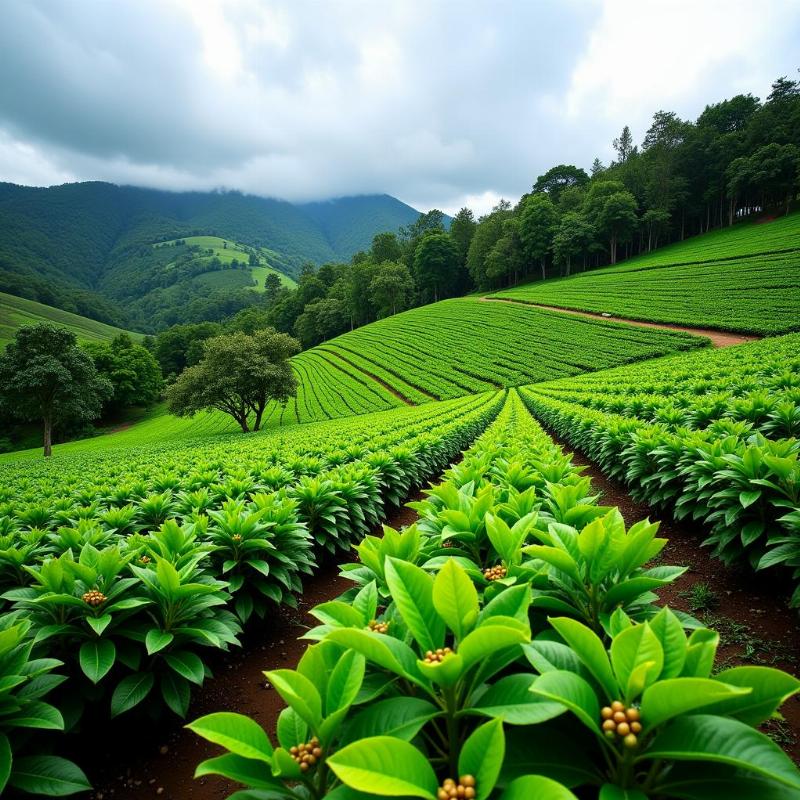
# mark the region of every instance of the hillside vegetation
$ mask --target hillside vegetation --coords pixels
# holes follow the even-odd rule
[[[721,329],[749,333],[772,334],[800,329],[800,212],[762,224],[750,223],[702,235],[635,258],[620,265],[594,270],[567,278],[533,283],[496,293],[491,297],[593,312],[605,312],[626,318]]]
[[[141,334],[134,333],[43,304],[0,292],[0,348],[6,345],[13,337],[19,327],[40,322],[51,322],[74,332],[80,342],[108,341],[121,333],[127,333],[134,339],[141,339]]]
[[[61,307],[111,323],[151,323],[152,307],[130,313],[128,286],[164,265],[152,244],[184,236],[219,236],[257,249],[268,265],[287,275],[297,275],[303,263],[348,260],[356,251],[368,248],[374,234],[411,223],[420,215],[414,209],[385,195],[332,201],[323,210],[234,192],[168,192],[89,181],[47,188],[33,188],[0,182],[0,290]],[[166,300],[169,307],[179,307],[196,294],[188,287]],[[338,204],[348,207],[340,214]]]

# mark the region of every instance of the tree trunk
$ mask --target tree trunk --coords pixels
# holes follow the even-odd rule
[[[616,236],[612,236],[610,240],[610,257],[612,265],[616,264]]]
[[[685,236],[685,211],[686,210],[682,209],[681,224],[681,241],[683,241]]]
[[[254,431],[258,431],[260,428],[264,409],[263,405],[262,407],[258,408],[256,412],[253,429]]]
[[[50,415],[44,417],[44,426],[43,441],[44,457],[50,457],[52,454],[52,421]]]
[[[239,417],[237,419],[242,429],[242,431],[246,433],[250,431],[246,412]]]
[[[571,257],[568,253],[567,257],[566,266],[566,277],[570,276],[571,268]]]
[[[543,255],[540,260],[541,269],[542,273],[542,280],[546,280],[545,258]]]

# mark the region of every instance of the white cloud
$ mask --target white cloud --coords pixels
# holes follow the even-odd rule
[[[652,113],[663,106],[694,117],[705,104],[743,90],[763,94],[774,77],[794,71],[795,41],[800,34],[800,8],[790,0],[751,4],[713,0],[562,2],[400,1],[188,0],[3,0],[0,20],[0,126],[0,179],[39,184],[74,179],[101,179],[175,189],[224,187],[299,200],[358,193],[387,192],[427,209],[435,205],[454,212],[465,202],[483,214],[503,196],[515,201],[545,169],[560,161],[588,167],[596,154],[607,159],[610,141],[627,122],[640,140]]]

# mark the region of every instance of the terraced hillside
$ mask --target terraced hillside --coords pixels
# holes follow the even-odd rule
[[[299,380],[298,395],[285,408],[275,404],[268,408],[262,424],[266,427],[339,418],[410,405],[414,405],[600,369],[707,345],[707,340],[679,332],[654,330],[497,303],[481,303],[476,297],[445,301],[405,312],[344,335],[294,357],[293,364]],[[161,406],[145,420],[111,435],[55,446],[56,453],[92,452],[109,447],[130,446],[234,431],[236,423],[220,413],[202,413],[192,420],[172,418]],[[39,457],[38,449],[0,456],[0,461]]]
[[[121,329],[65,311],[33,301],[0,292],[0,347],[4,346],[13,338],[16,331],[20,326],[42,322],[52,322],[75,333],[80,341],[104,341],[112,339],[120,333],[126,332]],[[141,334],[128,332],[134,338],[141,338]]]
[[[494,298],[515,300],[533,304],[611,314],[626,318],[767,335],[800,329],[800,212],[766,223],[748,223],[699,236],[617,265],[563,279],[529,284],[493,294]]]
[[[761,340],[725,350],[706,350],[526,387],[522,394],[534,415],[573,446],[592,458],[606,474],[625,483],[635,499],[702,523],[714,554],[730,564],[741,561],[762,569],[779,565],[800,568],[800,334]],[[800,569],[795,570],[795,605],[800,605]]]

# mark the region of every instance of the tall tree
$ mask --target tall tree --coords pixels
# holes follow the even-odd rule
[[[373,262],[379,264],[385,262],[394,262],[399,261],[402,256],[402,248],[400,243],[396,234],[392,232],[384,232],[377,234],[373,237],[370,255]]]
[[[469,247],[475,232],[477,225],[472,211],[465,207],[460,209],[452,219],[450,227],[450,234],[457,248],[461,264],[465,266]]]
[[[586,265],[586,255],[589,251],[596,234],[595,230],[582,213],[574,212],[567,212],[561,219],[554,236],[552,246],[555,263],[565,265],[565,275],[571,275],[572,259],[578,256],[583,256],[583,264],[584,270]]]
[[[632,154],[634,150],[633,138],[629,126],[625,124],[619,137],[613,140],[613,147],[617,154],[617,159],[619,164],[624,164]]]
[[[370,284],[369,290],[372,301],[378,312],[380,318],[392,315],[409,307],[414,288],[412,276],[405,264],[397,262],[385,262],[380,264]]]
[[[520,226],[519,233],[527,259],[539,263],[543,280],[546,276],[546,262],[553,240],[558,223],[558,213],[552,200],[547,194],[539,193],[528,196],[522,205],[520,212]]]
[[[560,164],[552,168],[542,175],[538,177],[533,187],[533,193],[546,192],[554,203],[558,203],[560,194],[564,189],[570,186],[583,186],[589,182],[589,176],[584,170],[573,165]]]
[[[14,338],[0,355],[0,409],[6,416],[29,422],[39,420],[43,425],[43,446],[45,458],[52,455],[52,431],[60,424],[72,421],[96,419],[101,414],[103,402],[112,395],[113,389],[108,380],[99,374],[89,354],[78,346],[75,334],[50,323],[39,323],[19,328]]]
[[[414,273],[417,287],[423,295],[432,296],[434,302],[453,293],[451,288],[457,279],[459,268],[459,254],[453,241],[449,235],[442,231],[434,231],[422,237],[416,249],[414,261]]]
[[[156,402],[161,394],[163,383],[160,366],[153,355],[143,346],[133,342],[129,336],[123,333],[116,336],[111,342],[86,344],[85,348],[91,357],[99,374],[108,380],[112,387],[112,394],[106,405],[119,409],[134,406],[146,407]]]
[[[168,409],[177,416],[192,416],[199,411],[216,409],[233,417],[245,433],[251,429],[249,417],[253,417],[253,430],[259,430],[264,410],[272,399],[284,405],[296,393],[297,381],[289,359],[301,349],[296,339],[272,329],[265,329],[250,335],[240,332],[215,337],[206,341],[203,356],[199,363],[185,370],[167,392]]]

